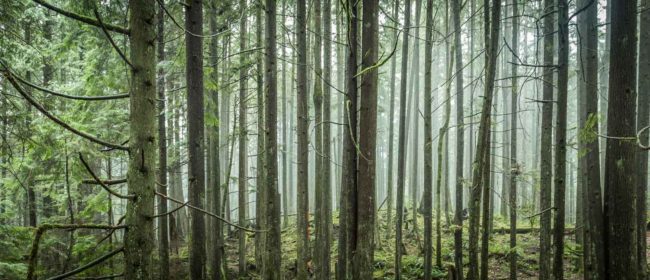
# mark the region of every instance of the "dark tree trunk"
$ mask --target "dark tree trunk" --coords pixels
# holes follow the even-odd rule
[[[649,125],[650,87],[650,49],[646,47],[650,42],[650,14],[647,10],[650,5],[650,1],[644,0],[640,3],[646,10],[642,12],[640,16],[639,57],[639,69],[637,109],[637,132]],[[636,197],[637,205],[637,223],[638,231],[637,240],[638,244],[637,249],[639,275],[639,279],[647,279],[648,275],[647,268],[647,257],[646,253],[647,249],[646,232],[647,214],[648,162],[648,151],[640,150],[638,154],[637,175],[638,185]],[[649,140],[649,134],[645,132],[640,136],[640,141],[646,145]]]
[[[167,145],[165,97],[165,73],[161,66],[158,70],[157,86],[158,104],[158,171],[158,192],[167,196]],[[168,215],[158,217],[158,240],[159,242],[158,247],[159,259],[160,279],[164,280],[169,278],[169,246],[168,223]],[[165,60],[164,22],[164,10],[159,6],[157,13],[157,61],[161,62]],[[159,214],[167,213],[167,199],[160,197],[157,210]]]
[[[432,195],[433,171],[432,160],[433,154],[432,147],[433,143],[432,130],[432,108],[431,103],[432,99],[431,95],[432,87],[431,75],[433,43],[433,33],[432,29],[433,23],[433,0],[427,0],[426,20],[425,45],[424,90],[424,139],[423,143],[424,149],[424,193],[423,193],[424,215],[424,280],[431,280],[432,264]],[[391,129],[392,127],[392,117],[391,120]]]
[[[462,69],[463,65],[462,56],[461,31],[460,22],[461,5],[460,1],[453,1],[453,12],[454,34],[456,69],[457,73],[456,78],[456,123],[457,127],[456,148],[456,172],[455,199],[455,209],[454,222],[455,226],[454,235],[454,262],[457,268],[461,273],[458,273],[457,280],[462,280],[463,274],[462,255],[462,232],[463,222],[462,215],[463,205],[464,151],[464,128],[463,99],[464,92],[463,89],[463,80]]]
[[[517,136],[519,120],[518,117],[518,95],[519,87],[517,78],[518,72],[517,64],[512,64],[511,71],[511,117],[510,146],[510,168],[509,172],[510,178],[509,205],[510,209],[510,244],[509,273],[509,280],[517,280],[517,253],[516,249],[517,243],[516,231],[517,227],[517,177],[520,172],[520,166],[517,155]],[[511,46],[513,51],[512,56],[512,61],[516,61],[518,56],[519,40],[519,19],[518,0],[512,0],[512,41]]]
[[[298,176],[297,191],[297,220],[298,234],[297,279],[304,280],[308,279],[309,245],[308,241],[309,213],[308,186],[308,162],[309,156],[308,137],[309,133],[307,75],[306,11],[306,5],[305,0],[297,0],[297,54],[298,58],[297,65],[297,136],[298,140],[297,155]]]
[[[187,103],[188,139],[188,182],[189,203],[194,206],[203,209],[205,196],[204,137],[204,113],[203,52],[202,47],[203,37],[187,34],[186,35],[186,65]],[[191,210],[191,242],[189,250],[190,254],[190,275],[192,279],[200,280],[205,278],[206,249],[205,244],[205,221],[204,214],[197,210]],[[186,6],[185,15],[185,28],[193,34],[201,35],[203,20],[203,0],[193,0]]]
[[[612,1],[611,41],[610,57],[615,59],[610,60],[607,127],[608,137],[619,137],[607,139],[606,150],[605,185],[605,221],[606,235],[605,244],[607,260],[606,268],[609,279],[638,279],[637,242],[637,230],[636,201],[637,177],[634,171],[637,167],[637,147],[633,141],[625,140],[620,138],[636,137],[636,113],[629,108],[636,108],[636,90],[637,4],[636,0],[628,1]]]
[[[247,179],[248,159],[247,148],[248,144],[247,137],[247,101],[247,90],[248,60],[245,55],[240,55],[239,78],[239,119],[238,144],[239,150],[238,154],[239,158],[238,163],[238,224],[244,226],[246,222],[248,203],[248,188]],[[247,27],[248,9],[246,0],[239,0],[239,10],[243,15],[240,21],[239,32],[240,39],[239,48],[240,52],[246,50],[247,44]],[[238,233],[238,253],[239,277],[245,277],[246,273],[246,232],[240,230]]]
[[[257,54],[256,76],[257,110],[257,137],[256,188],[255,197],[256,195],[256,209],[255,217],[258,228],[266,228],[267,226],[265,219],[266,215],[266,190],[265,192],[266,174],[265,157],[266,151],[265,136],[265,124],[264,120],[265,116],[264,95],[264,87],[263,77],[264,73],[262,51]],[[263,253],[265,244],[264,242],[265,238],[263,232],[257,232],[255,235],[255,254],[257,263],[261,270],[264,271]],[[264,42],[262,36],[263,27],[262,20],[262,13],[263,7],[261,2],[255,8],[257,26],[256,34],[257,46],[263,46]]]

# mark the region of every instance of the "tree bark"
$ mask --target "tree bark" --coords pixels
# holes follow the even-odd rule
[[[297,279],[304,280],[308,279],[309,244],[308,240],[309,214],[308,185],[308,163],[309,156],[308,137],[309,121],[308,117],[307,66],[306,19],[306,5],[305,0],[297,0],[297,54],[298,58],[297,65],[297,135],[298,139],[297,156],[298,175],[297,192],[297,227],[298,239]]]
[[[432,89],[431,72],[432,65],[433,37],[433,0],[428,0],[426,12],[425,50],[424,85],[424,139],[423,143],[424,149],[424,192],[423,196],[424,212],[424,280],[431,280],[433,250],[432,252],[432,192],[433,170],[432,161],[433,154],[432,147],[433,143],[432,130],[432,109],[431,103],[432,99],[431,94]],[[392,117],[390,120],[392,125]]]
[[[165,73],[161,66],[158,70],[157,84],[158,98],[158,171],[158,192],[167,196],[167,187],[168,183],[167,178],[167,153],[165,96]],[[164,280],[169,278],[169,246],[168,223],[168,215],[159,217],[158,232],[158,237],[159,243],[158,247],[159,259],[160,279]],[[164,12],[162,6],[158,8],[157,15],[157,61],[161,62],[165,60],[164,22]],[[167,200],[161,197],[158,203],[158,214],[167,213]]]
[[[131,72],[130,113],[129,165],[127,177],[127,181],[129,188],[128,193],[138,197],[127,202],[127,208],[125,224],[128,228],[124,236],[125,278],[130,279],[153,279],[152,253],[154,244],[153,220],[151,218],[154,212],[155,170],[156,145],[155,140],[156,112],[155,103],[150,101],[156,99],[155,78],[155,43],[156,35],[154,27],[155,19],[155,6],[153,1],[131,0],[129,4],[130,10],[129,24],[131,28],[130,43],[131,56],[130,60],[134,67]]]
[[[463,220],[462,216],[463,206],[464,150],[464,128],[463,99],[464,92],[463,87],[464,85],[462,71],[463,64],[462,57],[461,30],[460,20],[461,6],[460,1],[453,1],[454,40],[455,44],[456,66],[456,98],[456,128],[457,132],[456,141],[456,163],[455,207],[454,222],[455,226],[454,231],[454,262],[458,272],[457,280],[462,280],[463,276],[463,264],[462,259],[463,255],[462,250]],[[470,138],[472,136],[470,131]]]
[[[518,162],[517,149],[518,115],[518,98],[519,86],[517,77],[518,73],[518,69],[517,64],[512,64],[511,69],[511,112],[510,151],[510,171],[509,169],[510,179],[509,203],[510,211],[510,239],[509,278],[511,280],[517,280],[517,259],[518,257],[516,249],[517,243],[516,231],[517,227],[517,177],[520,172],[520,165]],[[512,0],[512,41],[511,46],[513,51],[512,56],[512,61],[516,61],[518,57],[519,39],[519,15],[518,4],[519,0]]]
[[[636,188],[638,188],[636,174],[632,173],[636,168],[637,162],[637,148],[634,141],[625,140],[618,138],[608,138],[606,146],[605,189],[605,220],[606,236],[605,243],[607,263],[607,276],[611,279],[638,279],[637,246]],[[636,114],[629,108],[636,108],[636,66],[637,0],[629,1],[612,1],[611,42],[610,57],[616,59],[610,60],[607,126],[608,136],[613,137],[636,137]]]
[[[650,50],[646,47],[650,42],[650,14],[647,9],[650,7],[650,1],[646,0],[641,0],[641,6],[645,9],[640,16],[639,56],[638,65],[639,68],[637,110],[637,131],[638,131],[649,125],[649,121],[650,87]],[[637,222],[638,232],[637,239],[638,244],[637,248],[638,267],[639,279],[647,279],[648,275],[647,268],[647,257],[646,253],[647,249],[646,233],[647,215],[648,159],[648,151],[642,150],[638,150],[637,178],[638,184],[636,197],[637,205]],[[646,132],[639,136],[642,143],[648,143],[650,139],[650,135]]]

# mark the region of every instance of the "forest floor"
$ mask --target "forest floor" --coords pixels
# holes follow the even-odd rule
[[[407,219],[404,230],[404,247],[406,251],[402,258],[402,271],[403,279],[424,279],[423,222],[422,217],[418,216],[417,230],[414,230],[412,219]],[[518,261],[518,279],[538,279],[539,234],[534,224],[525,222],[517,226],[527,232],[518,234],[518,245],[516,249],[519,256]],[[509,262],[507,257],[510,253],[508,227],[500,218],[494,220],[494,232],[491,236],[489,244],[489,279],[508,279],[509,273]],[[376,240],[374,279],[394,279],[394,254],[395,248],[394,229],[388,230],[385,219],[380,219],[379,235]],[[295,225],[291,224],[282,230],[282,268],[285,279],[295,279],[296,241],[297,234]],[[577,269],[581,255],[581,251],[575,242],[574,234],[567,229],[565,251],[565,279],[582,279],[581,272]],[[433,275],[434,279],[445,279],[447,272],[445,268],[453,264],[453,236],[445,221],[441,221],[442,233],[442,254],[443,268],[435,267],[435,258]],[[236,234],[227,239],[226,250],[228,258],[228,270],[233,280],[238,271],[238,246]],[[249,265],[249,279],[261,279],[255,269],[254,262],[254,241],[251,234],[247,243],[247,258]],[[333,229],[332,258],[332,269],[334,269],[337,253],[338,220],[335,216]],[[465,221],[463,250],[466,255],[468,242],[467,230]],[[465,254],[464,259],[464,271],[467,272],[468,258]],[[315,241],[313,235],[310,241],[312,247]],[[313,226],[313,220],[309,223]]]

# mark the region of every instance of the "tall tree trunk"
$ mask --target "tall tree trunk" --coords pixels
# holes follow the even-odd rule
[[[331,27],[331,0],[324,0],[323,5],[323,56],[324,60],[323,71],[323,78],[325,84],[322,90],[322,100],[323,104],[322,113],[322,174],[321,178],[322,182],[321,186],[322,190],[321,197],[321,226],[316,228],[318,229],[317,243],[322,243],[322,249],[317,253],[321,255],[320,271],[322,279],[330,279],[330,266],[332,219],[331,170],[331,130],[330,126],[331,118],[331,87],[332,83],[331,74],[331,45],[332,36]],[[318,265],[316,268],[318,273]]]
[[[167,144],[165,98],[165,72],[161,66],[158,70],[157,84],[158,106],[158,171],[157,169],[158,192],[167,196],[167,187],[168,183],[167,178]],[[158,238],[159,242],[158,247],[159,259],[160,279],[164,280],[169,278],[169,246],[168,223],[168,215],[158,217]],[[164,12],[162,6],[158,8],[157,15],[157,61],[161,62],[165,60],[164,22]],[[158,203],[158,214],[167,213],[167,200],[161,197]]]
[[[420,65],[419,61],[420,45],[418,39],[413,40],[414,45],[413,54],[411,57],[411,74],[409,84],[409,100],[407,105],[410,110],[410,115],[407,119],[407,125],[406,129],[408,132],[410,124],[413,126],[411,139],[410,172],[409,178],[411,199],[413,227],[412,231],[415,235],[417,245],[421,246],[418,227],[417,218],[418,209],[417,206],[417,189],[419,184],[418,171],[419,155],[418,151],[419,129],[419,96],[418,92],[419,84],[419,75]],[[415,0],[415,17],[414,38],[420,38],[420,24],[422,0]],[[413,105],[411,108],[411,101]]]
[[[154,211],[155,169],[156,144],[155,140],[156,104],[150,100],[156,100],[155,77],[155,43],[156,35],[154,27],[155,19],[155,6],[152,1],[132,0],[129,3],[130,11],[129,15],[131,62],[134,66],[131,72],[130,114],[129,165],[127,177],[128,193],[138,197],[128,201],[125,223],[128,228],[124,236],[125,278],[130,279],[153,279],[152,253],[154,244],[153,222],[152,218]]]
[[[499,37],[500,23],[501,2],[497,0],[493,0],[492,14],[490,19],[490,9],[485,8],[484,12],[485,30],[485,43],[486,47],[485,58],[485,93],[479,126],[479,134],[477,140],[476,155],[474,161],[474,168],[472,176],[469,236],[469,255],[470,263],[468,279],[472,280],[479,279],[478,262],[478,244],[481,191],[481,184],[483,192],[489,192],[490,190],[483,177],[490,174],[484,170],[489,170],[489,156],[490,118],[493,98]],[[484,211],[485,216],[489,211],[489,201],[483,204],[488,206]],[[489,7],[489,0],[484,0],[484,7]],[[485,223],[483,224],[484,237],[487,230]],[[488,199],[488,195],[484,195],[484,199]]]
[[[293,175],[288,170],[288,164],[291,153],[289,153],[289,147],[293,144],[289,135],[290,135],[291,126],[289,124],[289,120],[288,107],[289,99],[286,80],[288,75],[286,59],[287,59],[284,46],[281,50],[282,62],[281,60],[282,75],[281,77],[283,102],[281,103],[283,116],[282,125],[282,133],[283,137],[282,150],[282,176],[283,180],[282,191],[282,202],[283,226],[287,227],[289,223],[289,190],[292,186],[288,177]],[[282,1],[282,24],[287,25],[286,17],[287,7],[286,1]],[[282,41],[283,47],[287,42],[285,31],[281,35]]]
[[[552,180],[553,176],[552,165],[552,130],[553,108],[553,68],[546,66],[543,70],[543,90],[542,113],[542,127],[540,151],[540,211],[542,212],[540,218],[540,251],[539,258],[540,280],[546,280],[550,279],[551,267],[551,222],[552,212],[551,204]],[[551,66],[554,62],[554,17],[548,14],[544,19],[543,24],[543,32],[544,36],[543,41],[543,64]],[[556,9],[553,0],[544,0],[544,6],[543,15]]]
[[[266,228],[265,215],[266,208],[265,183],[266,183],[265,172],[266,168],[265,163],[265,128],[264,117],[265,115],[263,79],[264,72],[263,63],[262,52],[257,52],[256,77],[257,107],[257,148],[256,177],[256,214],[257,228]],[[264,270],[263,255],[265,243],[264,242],[265,238],[263,232],[257,232],[255,235],[255,252],[256,260],[261,269]],[[256,39],[258,47],[263,46],[262,29],[263,31],[262,16],[262,12],[263,8],[262,3],[258,3],[255,8],[257,26],[256,35]]]
[[[396,232],[395,255],[395,260],[394,264],[395,270],[395,280],[401,279],[401,272],[402,244],[402,229],[404,214],[404,195],[405,173],[406,139],[406,101],[407,79],[409,39],[410,22],[411,4],[411,0],[405,0],[404,31],[402,46],[402,62],[401,69],[400,98],[399,132],[398,153],[398,169],[397,208],[396,212],[397,216]]]
[[[486,166],[482,168],[483,175],[477,180],[481,180],[483,185],[482,196],[482,226],[481,237],[480,260],[480,280],[488,280],[489,247],[489,242],[491,229],[492,211],[493,199],[491,198],[493,195],[492,184],[494,177],[490,167],[494,165],[494,157],[490,157],[494,150],[490,148],[495,139],[494,134],[491,130],[489,127],[487,131],[487,144],[483,154],[483,164]],[[488,123],[491,123],[491,115],[487,118],[489,119]],[[497,59],[495,58],[495,64]]]
[[[268,231],[265,235],[266,237],[265,243],[264,268],[263,279],[276,280],[282,279],[281,264],[281,234],[280,211],[280,196],[278,190],[277,149],[277,73],[276,30],[276,0],[265,0],[265,18],[266,28],[265,39],[266,43],[265,48],[265,61],[266,69],[265,78],[267,87],[265,99],[267,100],[266,115],[266,150],[266,160],[267,172],[266,177],[267,181],[265,185],[267,203],[265,211],[267,215],[265,220]]]
[[[322,4],[321,0],[312,1],[313,8],[311,17],[314,36],[312,51],[313,59],[311,64],[314,70],[313,88],[312,95],[314,107],[314,139],[314,154],[315,162],[314,166],[315,174],[315,179],[314,183],[315,187],[315,214],[314,218],[316,234],[316,240],[314,250],[315,277],[321,279],[327,279],[326,275],[329,273],[324,270],[329,265],[325,264],[324,255],[326,242],[323,233],[323,228],[328,227],[323,212],[324,208],[324,174],[323,170],[325,158],[323,155],[323,98],[323,85],[322,80],[323,76],[321,59],[322,53],[322,35],[321,12]]]
[[[390,228],[392,224],[392,217],[394,181],[393,177],[394,171],[393,172],[394,154],[394,127],[395,105],[395,99],[397,58],[396,56],[391,59],[390,70],[390,106],[388,119],[389,123],[388,144],[389,148],[388,152],[387,183],[387,200],[386,204],[387,212],[387,224]],[[398,22],[399,18],[398,14],[399,10],[399,0],[395,0],[394,3],[392,16],[395,21],[393,25],[394,28],[392,36],[394,46],[397,46],[399,40],[398,35]],[[391,231],[387,231],[388,234]]]
[[[510,190],[509,194],[510,220],[510,238],[509,279],[512,280],[517,280],[517,259],[518,257],[516,249],[517,243],[516,231],[517,225],[517,177],[520,172],[520,166],[518,162],[517,151],[518,114],[518,98],[519,86],[517,77],[518,73],[518,69],[517,64],[512,64],[511,69],[511,112],[510,151],[510,170],[508,171],[510,175]],[[512,56],[512,61],[516,61],[519,54],[518,50],[519,46],[519,15],[518,4],[519,0],[512,0],[512,41],[511,46],[513,51]]]
[[[186,22],[185,27],[191,34],[186,34],[186,82],[188,91],[187,98],[188,144],[188,185],[189,201],[191,205],[203,209],[205,196],[204,139],[204,111],[203,92],[204,88],[203,79],[203,51],[202,46],[203,38],[192,34],[202,35],[203,30],[203,0],[192,0],[186,7],[185,14]],[[205,221],[204,214],[197,210],[191,210],[191,244],[189,249],[190,255],[190,278],[199,280],[204,279],[205,275],[206,250],[205,245]]]
[[[246,225],[247,209],[248,208],[247,199],[248,195],[247,182],[248,155],[247,150],[248,143],[247,138],[247,101],[247,89],[248,61],[246,55],[240,55],[239,82],[239,118],[238,145],[239,149],[238,158],[238,222],[240,226]],[[240,20],[239,33],[240,38],[239,49],[240,53],[247,49],[247,17],[248,13],[247,0],[239,0],[239,10],[244,14]],[[240,230],[238,233],[238,255],[239,277],[245,277],[246,273],[246,232]]]
[[[309,214],[308,185],[308,162],[309,156],[308,137],[309,121],[308,117],[307,62],[306,23],[306,5],[305,0],[297,0],[297,52],[298,58],[296,70],[297,80],[297,135],[298,139],[297,156],[298,175],[297,192],[297,226],[298,240],[297,279],[304,280],[308,279],[309,244],[308,240]]]
[[[456,163],[455,208],[454,223],[456,226],[454,229],[454,262],[457,269],[460,273],[458,273],[457,280],[462,280],[463,275],[462,271],[463,267],[462,256],[463,258],[462,247],[463,239],[462,241],[463,219],[462,215],[463,205],[464,151],[464,130],[463,97],[464,93],[463,88],[464,85],[462,71],[463,66],[462,55],[461,32],[460,17],[461,9],[459,1],[453,1],[453,8],[454,36],[455,48],[456,72],[456,128],[457,132],[456,141]],[[472,137],[470,131],[470,138]]]
[[[640,14],[639,59],[639,68],[637,112],[637,131],[638,131],[649,125],[649,119],[650,89],[650,49],[648,49],[646,44],[650,43],[650,12],[646,9],[650,8],[650,1],[642,0],[641,5],[645,10]],[[637,255],[639,267],[639,279],[647,279],[648,274],[647,269],[647,257],[646,253],[647,243],[646,239],[647,209],[648,165],[648,151],[639,151],[637,169],[637,176],[638,184],[636,197],[637,204],[638,250]],[[650,138],[648,133],[639,135],[641,143],[648,143]]]
[[[432,109],[431,103],[432,99],[431,94],[432,89],[431,72],[432,65],[433,37],[433,0],[428,0],[426,12],[425,50],[424,83],[424,139],[423,143],[424,149],[424,192],[423,196],[424,212],[424,276],[425,280],[431,280],[432,264],[432,191],[433,171],[432,160],[433,155],[432,148],[433,143],[432,130]],[[392,129],[392,116],[390,119]],[[392,172],[389,168],[388,172]],[[438,165],[440,167],[440,160]]]
[[[220,122],[211,126],[208,130],[211,135],[209,144],[210,148],[209,160],[211,161],[212,169],[208,172],[212,178],[212,184],[208,187],[213,189],[212,194],[212,212],[219,216],[223,216],[221,213],[221,175],[220,146],[221,141],[220,136],[220,125],[224,125]],[[219,219],[214,219],[209,232],[213,246],[210,252],[213,257],[209,266],[210,274],[212,280],[221,280],[223,277],[222,265],[224,252],[222,223]],[[219,61],[219,37],[215,36],[210,38],[210,64],[214,65],[210,76],[211,82],[216,85],[219,85],[220,70],[219,65],[222,61]],[[217,22],[217,17],[223,13],[224,9],[219,0],[212,0],[210,4],[209,16],[210,34],[214,34],[222,31],[225,27]],[[209,94],[213,106],[211,110],[213,115],[220,120],[219,99],[219,87],[214,87]]]
[[[637,246],[636,189],[638,188],[636,174],[632,173],[636,168],[637,162],[637,148],[634,141],[625,140],[620,138],[636,138],[636,117],[634,111],[629,109],[636,106],[636,91],[637,4],[636,0],[628,1],[612,1],[611,11],[612,15],[611,27],[612,31],[610,57],[614,59],[610,63],[607,126],[608,136],[617,138],[608,138],[606,147],[605,196],[605,221],[606,235],[605,244],[607,259],[607,276],[611,279],[638,279]]]
[[[568,12],[569,8],[566,0],[557,0],[559,36],[558,53],[558,78],[557,109],[555,137],[556,142],[555,146],[554,203],[555,212],[553,240],[554,249],[553,266],[553,275],[554,279],[564,279],[564,267],[563,263],[564,245],[565,212],[566,172],[566,138],[567,116],[568,82],[568,69],[569,43]]]

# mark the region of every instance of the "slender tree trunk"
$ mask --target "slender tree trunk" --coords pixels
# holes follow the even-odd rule
[[[396,213],[397,215],[395,253],[395,280],[401,279],[401,270],[402,244],[402,227],[404,215],[404,195],[405,173],[406,139],[406,100],[407,78],[409,39],[410,22],[411,0],[405,0],[404,31],[402,46],[402,56],[400,94],[400,112],[399,119],[400,123],[399,130],[398,155],[398,171],[397,208]]]
[[[519,86],[517,77],[518,73],[518,69],[517,64],[512,64],[511,69],[511,117],[510,146],[510,183],[509,202],[510,210],[510,234],[509,277],[510,280],[517,280],[517,259],[518,257],[516,249],[517,243],[516,231],[517,227],[517,177],[520,172],[520,166],[518,162],[517,149],[518,115],[518,98]],[[516,61],[519,54],[519,19],[518,0],[512,0],[512,41],[511,46],[513,51],[511,60]]]
[[[555,149],[554,204],[555,212],[553,240],[554,249],[553,266],[553,275],[554,279],[564,279],[564,265],[563,261],[564,247],[565,210],[566,174],[566,138],[567,116],[568,78],[569,32],[568,23],[568,12],[569,8],[566,0],[558,0],[557,4],[558,14],[559,37],[558,54],[558,82],[556,127],[555,134]]]
[[[428,0],[426,12],[425,50],[424,85],[424,139],[423,143],[424,149],[424,196],[423,200],[424,208],[424,275],[424,280],[431,280],[432,264],[432,195],[433,171],[432,160],[433,155],[432,148],[433,143],[432,130],[432,109],[431,103],[432,99],[431,94],[432,89],[431,72],[432,65],[433,37],[433,0]],[[392,129],[392,117],[390,120]],[[440,160],[438,165],[440,167]]]
[[[297,158],[298,173],[297,196],[297,226],[298,240],[297,279],[304,280],[308,279],[309,244],[308,242],[309,212],[308,187],[308,162],[309,156],[308,137],[309,121],[308,117],[307,66],[306,19],[306,5],[305,0],[297,0],[297,53],[298,57],[297,68],[297,135],[298,139]]]
[[[322,243],[322,250],[317,253],[321,255],[321,273],[322,279],[330,279],[331,248],[332,214],[331,166],[331,129],[330,125],[331,119],[331,87],[332,83],[331,74],[331,58],[332,54],[331,47],[332,34],[331,29],[331,0],[324,0],[323,5],[323,56],[324,60],[323,71],[323,79],[325,82],[322,99],[323,103],[322,118],[322,176],[321,217],[322,223],[318,232],[319,235],[317,243]]]
[[[650,89],[650,49],[648,49],[646,44],[650,43],[650,12],[646,9],[650,8],[650,1],[642,0],[641,5],[645,10],[640,14],[639,59],[639,69],[637,109],[637,131],[638,131],[649,125],[649,119]],[[637,237],[638,247],[637,252],[639,268],[639,279],[647,279],[648,275],[647,268],[647,257],[646,253],[647,247],[646,235],[647,213],[648,161],[648,151],[639,151],[638,155],[637,174],[638,185],[636,197],[637,205],[637,221],[638,233]],[[639,136],[642,143],[648,143],[650,138],[647,132]]]
[[[605,192],[605,221],[606,235],[605,244],[607,260],[607,265],[606,269],[609,279],[638,279],[637,242],[636,189],[638,189],[636,174],[632,173],[638,163],[637,158],[637,147],[633,141],[619,139],[621,137],[628,138],[636,136],[636,114],[629,108],[636,108],[636,79],[637,15],[637,0],[629,1],[612,1],[611,9],[612,17],[611,25],[612,31],[610,57],[614,59],[610,63],[607,125],[608,137],[619,137],[619,138],[607,138],[606,151]]]
[[[458,272],[457,280],[462,280],[463,275],[462,271],[463,267],[462,259],[463,255],[462,250],[462,241],[463,220],[462,213],[463,205],[464,151],[464,128],[463,99],[464,92],[463,87],[464,85],[462,71],[463,64],[462,57],[461,30],[460,20],[461,6],[460,1],[453,1],[454,40],[455,46],[456,74],[456,128],[457,132],[456,141],[456,172],[455,201],[456,205],[454,219],[455,228],[454,229],[454,262]],[[470,138],[472,137],[470,131]]]
[[[288,74],[286,61],[287,57],[285,51],[287,50],[283,47],[281,51],[282,60],[281,62],[282,74],[281,78],[282,88],[282,95],[283,101],[281,105],[283,117],[282,126],[283,141],[282,150],[282,176],[283,180],[282,191],[282,202],[283,226],[286,227],[289,225],[289,190],[292,186],[289,182],[289,176],[293,175],[288,170],[288,165],[291,153],[289,153],[289,149],[293,142],[291,141],[290,134],[291,127],[288,122],[289,120],[288,107],[289,99],[286,80]],[[286,1],[282,1],[282,24],[287,25],[286,16]],[[283,46],[287,43],[286,35],[283,31],[281,37]]]
[[[265,219],[266,215],[266,208],[265,183],[266,183],[265,172],[266,168],[265,163],[265,126],[264,119],[265,113],[263,79],[264,72],[263,63],[262,52],[257,52],[256,77],[257,107],[257,136],[256,189],[256,209],[256,213],[255,217],[258,228],[266,228],[267,226]],[[264,244],[265,237],[263,232],[257,232],[255,235],[255,254],[257,263],[261,270],[264,270],[263,255],[265,243]],[[263,25],[262,22],[262,12],[263,8],[262,3],[258,3],[255,7],[256,19],[257,24],[256,37],[258,47],[263,46],[264,42],[262,38]]]
[[[248,186],[247,181],[248,157],[247,148],[248,144],[247,137],[247,101],[247,89],[248,61],[246,55],[240,55],[239,82],[239,125],[238,138],[239,142],[238,179],[238,224],[243,227],[246,223],[248,202]],[[240,52],[246,50],[247,46],[247,15],[248,13],[247,0],[239,0],[239,9],[243,14],[241,21],[240,19],[239,33],[240,39],[239,48]],[[238,233],[238,251],[239,277],[245,277],[247,269],[246,266],[246,232],[240,230]]]
[[[392,223],[393,197],[394,183],[393,175],[394,173],[393,169],[394,157],[394,127],[395,105],[395,93],[397,57],[391,58],[390,73],[390,106],[388,119],[389,123],[388,144],[389,148],[388,152],[387,187],[387,224],[390,230]],[[398,35],[398,22],[399,0],[395,0],[394,3],[392,16],[395,21],[393,25],[394,28],[392,36],[394,46],[397,46],[399,40]],[[388,229],[387,234],[390,232]]]
[[[188,91],[187,98],[188,144],[188,185],[189,201],[191,205],[203,209],[205,196],[204,147],[204,99],[202,37],[186,34],[186,82]],[[206,249],[205,244],[205,221],[204,214],[197,210],[191,210],[191,244],[189,249],[190,255],[190,275],[192,279],[200,280],[205,278]],[[185,13],[186,21],[186,29],[193,34],[201,35],[203,27],[203,0],[192,0],[186,7]]]
[[[552,179],[553,174],[552,167],[552,130],[553,108],[553,68],[546,66],[543,70],[543,80],[542,127],[540,151],[540,210],[542,213],[540,217],[540,251],[539,258],[540,280],[546,280],[550,279],[551,267],[551,219],[552,215],[551,206]],[[554,62],[554,21],[553,16],[548,15],[544,17],[543,26],[544,41],[543,54],[543,64],[551,66]],[[555,6],[552,0],[544,0],[544,9],[541,13],[545,14],[555,10]]]
[[[266,215],[266,224],[268,231],[266,234],[263,279],[276,280],[282,279],[281,264],[281,250],[280,195],[278,191],[277,148],[277,73],[276,30],[276,0],[265,0],[265,9],[266,31],[265,60],[266,70],[265,77],[267,88],[265,98],[267,102],[266,119],[266,159],[267,172],[266,177],[267,181],[265,185],[267,204],[265,208]]]
[[[483,184],[482,192],[490,192],[489,185],[485,184],[489,180],[484,180],[489,173],[484,170],[489,170],[489,156],[490,118],[493,98],[499,37],[500,23],[501,2],[497,0],[493,1],[492,13],[490,18],[489,0],[484,0],[485,42],[486,47],[485,58],[485,94],[479,126],[479,132],[474,163],[474,168],[472,177],[469,237],[469,255],[470,263],[468,279],[472,280],[479,279],[478,262],[478,244],[481,191],[481,185]],[[485,216],[489,211],[489,201],[484,203],[487,207],[483,211]],[[484,222],[483,235],[485,238],[487,229],[486,225]],[[489,199],[487,194],[484,194],[484,199]]]
[[[483,158],[483,164],[486,166],[482,169],[483,175],[477,180],[481,180],[483,185],[482,196],[482,229],[481,233],[480,264],[480,280],[488,280],[489,247],[489,243],[491,228],[492,213],[491,211],[493,203],[492,195],[493,197],[493,192],[491,184],[494,178],[491,171],[491,167],[494,163],[494,161],[490,159],[493,151],[490,147],[495,138],[490,127],[487,131],[487,145],[482,156]],[[490,124],[491,115],[488,118]],[[497,60],[495,56],[495,62]]]
[[[155,169],[156,144],[155,140],[156,112],[155,103],[150,101],[156,99],[155,78],[155,43],[156,35],[154,27],[155,19],[155,6],[152,1],[133,0],[129,2],[130,11],[129,15],[131,62],[134,66],[131,72],[130,114],[129,165],[127,177],[127,181],[129,188],[128,193],[138,197],[128,201],[125,223],[128,227],[124,237],[125,279],[153,279],[152,253],[154,245],[153,221],[151,217],[154,211]]]
[[[161,66],[158,70],[157,86],[158,96],[158,171],[158,192],[167,196],[167,187],[168,183],[167,178],[167,150],[165,102],[165,73]],[[158,217],[158,238],[159,242],[158,247],[159,259],[160,279],[164,280],[169,278],[169,246],[168,223],[168,215]],[[162,7],[158,8],[157,15],[157,61],[161,62],[165,60],[164,22],[164,13]],[[158,203],[158,214],[167,213],[167,200],[161,197]]]

